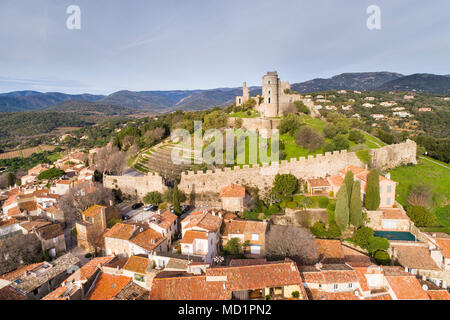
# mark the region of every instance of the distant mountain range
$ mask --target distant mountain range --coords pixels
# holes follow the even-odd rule
[[[138,92],[128,91],[118,91],[107,96],[87,94],[72,95],[55,92],[49,93],[44,93],[33,91],[19,91],[0,94],[0,112],[6,112],[36,110],[44,109],[52,106],[52,110],[63,110],[64,102],[77,101],[77,104],[69,104],[73,110],[74,106],[81,107],[84,101],[86,106],[93,107],[92,102],[99,103],[100,109],[106,109],[110,112],[119,112],[117,108],[125,107],[125,114],[131,109],[143,111],[151,111],[162,112],[181,109],[186,110],[197,110],[219,106],[225,106],[233,103],[236,96],[242,93],[242,88],[218,88],[207,90],[182,90],[160,91],[142,91]],[[388,91],[409,91],[426,92],[440,94],[450,94],[450,75],[416,74],[405,76],[399,73],[385,72],[364,72],[362,73],[344,73],[328,79],[315,79],[300,83],[295,83],[291,85],[292,90],[303,93],[331,90]],[[261,93],[261,87],[250,87],[250,95]]]

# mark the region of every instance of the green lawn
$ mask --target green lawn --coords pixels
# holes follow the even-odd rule
[[[449,210],[443,210],[439,209],[439,204],[450,198],[450,170],[428,161],[420,159],[417,166],[403,166],[391,170],[391,179],[398,182],[396,190],[396,200],[405,207],[407,201],[407,197],[410,190],[415,186],[422,184],[429,185],[433,187],[434,192],[440,200],[431,211],[436,214],[441,225],[446,226],[450,226],[450,217]]]
[[[250,110],[250,115],[246,112],[248,111],[242,111],[229,114],[229,117],[242,118],[256,118],[260,116],[258,112],[254,110]]]
[[[55,153],[53,153],[48,155],[47,158],[48,159],[52,162],[54,162],[58,160],[62,157],[62,154],[59,152]]]

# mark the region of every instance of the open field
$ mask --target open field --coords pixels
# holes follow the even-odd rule
[[[29,148],[3,153],[0,154],[0,159],[24,158],[30,157],[31,155],[35,153],[39,153],[45,151],[51,151],[55,149],[57,147],[45,145],[41,145],[41,146]]]
[[[407,199],[409,191],[414,187],[422,184],[432,186],[435,196],[431,210],[437,217],[440,224],[450,229],[450,213],[449,206],[441,207],[443,205],[448,204],[450,197],[450,170],[436,163],[423,159],[419,159],[417,166],[404,166],[391,170],[391,178],[398,183],[396,190],[396,200],[404,206],[407,204]]]

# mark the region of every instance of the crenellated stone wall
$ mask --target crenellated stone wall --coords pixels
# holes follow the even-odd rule
[[[233,168],[225,168],[221,170],[201,172],[197,172],[189,171],[182,174],[179,188],[188,194],[194,193],[195,194],[206,192],[220,192],[221,188],[234,183],[256,187],[263,193],[271,188],[276,174],[292,174],[298,178],[304,179],[321,177],[338,174],[339,170],[348,165],[363,166],[362,162],[356,157],[355,153],[349,153],[344,150],[340,152],[328,152],[324,155],[320,154],[298,159],[284,160],[279,163],[275,163],[270,166],[267,164],[250,166],[245,164],[241,169],[238,165]]]
[[[130,195],[136,195],[139,197],[143,197],[148,193],[154,191],[164,192],[167,188],[165,185],[161,176],[155,173],[150,173],[145,176],[113,176],[105,175],[103,179],[103,184],[105,188],[114,189],[120,189],[124,193]]]
[[[372,157],[372,166],[382,170],[385,170],[397,167],[401,165],[408,164],[417,164],[416,156],[417,150],[417,144],[413,141],[408,139],[407,141],[399,144],[388,145],[381,148],[376,149],[372,149],[370,152]]]
[[[292,174],[300,179],[319,178],[337,174],[342,169],[349,165],[362,167],[366,166],[358,158],[355,153],[344,151],[328,152],[324,155],[320,154],[314,156],[302,157],[298,159],[283,160],[272,164],[252,165],[237,166],[230,168],[219,169],[215,171],[208,170],[204,173],[191,171],[182,173],[179,189],[188,194],[219,193],[222,188],[233,183],[255,187],[263,194],[271,189],[276,174]],[[104,176],[104,184],[105,188],[119,189],[124,193],[141,197],[152,191],[164,192],[166,188],[161,177],[154,173],[150,173],[146,176],[135,177],[131,176]],[[416,162],[416,143],[408,139],[406,142],[371,150],[372,160],[372,165],[384,170],[402,165]]]

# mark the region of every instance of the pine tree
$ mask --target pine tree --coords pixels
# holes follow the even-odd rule
[[[350,202],[353,186],[354,180],[354,175],[352,171],[350,170],[348,170],[345,176],[344,181],[345,187],[346,185],[348,200],[350,204]]]
[[[346,230],[348,226],[349,222],[349,212],[348,199],[347,190],[345,185],[342,185],[337,194],[336,206],[335,211],[335,219],[336,223],[342,231]]]
[[[358,180],[354,182],[353,187],[350,204],[349,210],[350,214],[350,222],[355,228],[359,228],[362,224],[362,211],[361,190],[360,183]]]
[[[7,186],[9,187],[13,187],[16,183],[17,178],[16,177],[12,172],[11,172],[8,173],[7,182]]]
[[[376,210],[379,208],[380,202],[379,178],[379,174],[377,170],[373,168],[368,175],[366,191],[365,203],[365,207],[369,210]]]
[[[180,205],[179,193],[178,188],[178,183],[179,182],[175,181],[173,192],[173,210],[175,214],[180,215],[182,212]]]

